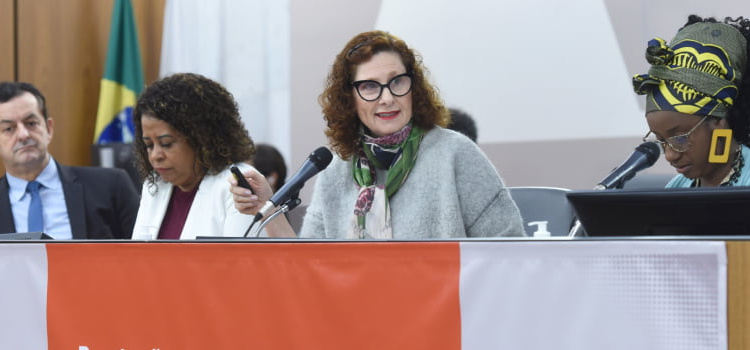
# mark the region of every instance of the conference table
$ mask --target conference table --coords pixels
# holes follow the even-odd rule
[[[171,241],[0,241],[0,349],[154,350],[183,349],[687,349],[750,349],[750,277],[750,241],[745,237],[713,237],[707,236],[600,239],[476,239],[421,241],[356,241],[237,239]]]

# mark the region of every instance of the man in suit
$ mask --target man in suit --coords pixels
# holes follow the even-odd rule
[[[42,231],[56,239],[130,239],[139,203],[139,195],[127,174],[121,169],[86,167],[70,167],[57,163],[47,150],[53,135],[54,121],[48,115],[44,96],[32,84],[16,82],[0,82],[0,155],[6,170],[5,176],[0,179],[0,233]]]

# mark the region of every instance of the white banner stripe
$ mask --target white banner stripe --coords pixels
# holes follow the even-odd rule
[[[461,263],[460,296],[462,327],[462,349],[693,349],[727,349],[726,302],[726,255],[724,242],[613,242],[577,242],[548,243],[520,242],[495,243],[461,242]]]
[[[47,345],[46,299],[47,285],[47,260],[45,244],[0,244],[0,304],[0,349],[14,349],[47,350]]]

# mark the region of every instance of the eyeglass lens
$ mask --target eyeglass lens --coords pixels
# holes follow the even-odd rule
[[[375,81],[370,80],[358,81],[353,83],[360,97],[368,101],[372,101],[376,100],[381,96],[383,89],[387,87],[393,96],[404,96],[410,91],[412,82],[411,77],[405,74],[403,74],[395,77],[386,84],[381,84]]]
[[[673,151],[680,152],[684,152],[688,150],[690,145],[688,135],[686,134],[670,137],[664,140],[664,141],[656,139],[656,136],[650,133],[647,136],[643,138],[643,142],[654,142],[658,144],[666,151],[666,147],[669,146]]]
[[[696,130],[698,126],[702,124],[707,118],[709,116],[704,116],[701,120],[690,129],[686,134],[678,135],[667,138],[663,141],[656,139],[656,135],[655,135],[650,132],[644,137],[644,141],[657,142],[666,152],[666,147],[669,146],[673,151],[678,152],[685,152],[689,150],[690,146],[690,142],[689,138],[691,133]]]

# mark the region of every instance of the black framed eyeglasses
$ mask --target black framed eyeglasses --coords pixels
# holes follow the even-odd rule
[[[371,80],[365,80],[355,81],[351,83],[361,98],[366,101],[374,101],[380,98],[384,88],[388,88],[391,94],[398,97],[404,96],[410,92],[412,85],[412,77],[410,73],[404,73],[393,77],[387,84],[380,84],[379,82]]]
[[[657,142],[666,152],[666,147],[668,146],[674,151],[680,153],[687,152],[690,148],[691,144],[689,138],[690,134],[694,132],[700,124],[701,125],[709,116],[704,116],[701,120],[686,133],[684,134],[674,136],[667,138],[663,141],[656,139],[655,134],[654,136],[650,130],[643,138],[643,141],[648,142]]]

